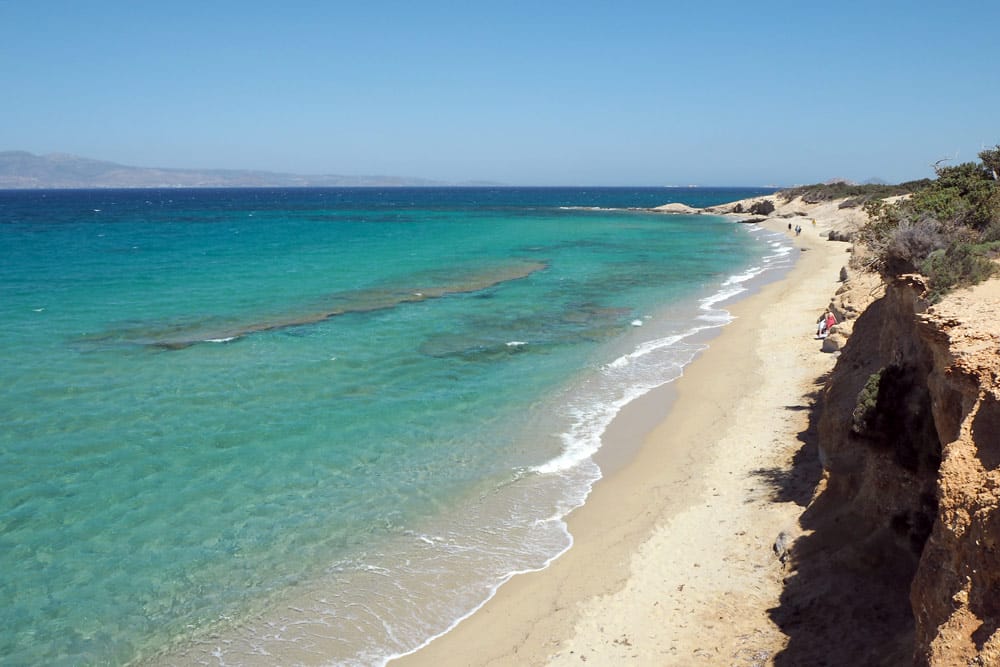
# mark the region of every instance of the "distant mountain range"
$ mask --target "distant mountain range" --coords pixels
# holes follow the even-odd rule
[[[475,182],[456,184],[421,179],[389,176],[304,175],[246,170],[210,170],[134,167],[65,154],[37,155],[22,151],[0,151],[0,189],[119,188],[226,187],[366,187],[473,185],[497,185],[493,183]]]

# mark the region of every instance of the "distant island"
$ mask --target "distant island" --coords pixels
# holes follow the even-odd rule
[[[36,155],[25,151],[0,151],[0,189],[175,188],[226,187],[420,187],[458,185],[469,186],[490,186],[499,184],[482,182],[450,183],[417,178],[377,175],[306,175],[247,170],[211,169],[207,170],[136,167],[65,154]]]

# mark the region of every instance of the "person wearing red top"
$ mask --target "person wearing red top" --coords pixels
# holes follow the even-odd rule
[[[828,335],[831,328],[837,323],[835,317],[831,311],[826,310],[817,323],[818,324],[816,338],[824,338]]]

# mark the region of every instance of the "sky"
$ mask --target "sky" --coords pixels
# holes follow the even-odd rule
[[[59,2],[47,0],[0,0],[0,150],[63,153],[145,167],[254,169],[307,174],[392,175],[453,182],[490,181],[514,185],[790,185],[840,178],[896,182],[932,176],[936,160],[975,161],[980,150],[1000,144],[1000,71],[995,32],[1000,22],[1000,3],[994,0],[939,2],[732,2],[556,1],[288,2]]]

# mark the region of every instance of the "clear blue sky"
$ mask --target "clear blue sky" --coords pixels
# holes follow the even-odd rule
[[[387,174],[453,181],[488,180],[511,184],[702,185],[796,184],[839,177],[896,181],[933,175],[928,165],[943,157],[972,161],[981,148],[1000,143],[1000,60],[997,48],[1000,3],[995,0],[939,2],[558,2],[507,0],[500,2],[135,2],[0,0],[0,150],[68,153],[140,166],[257,169],[315,174]]]

